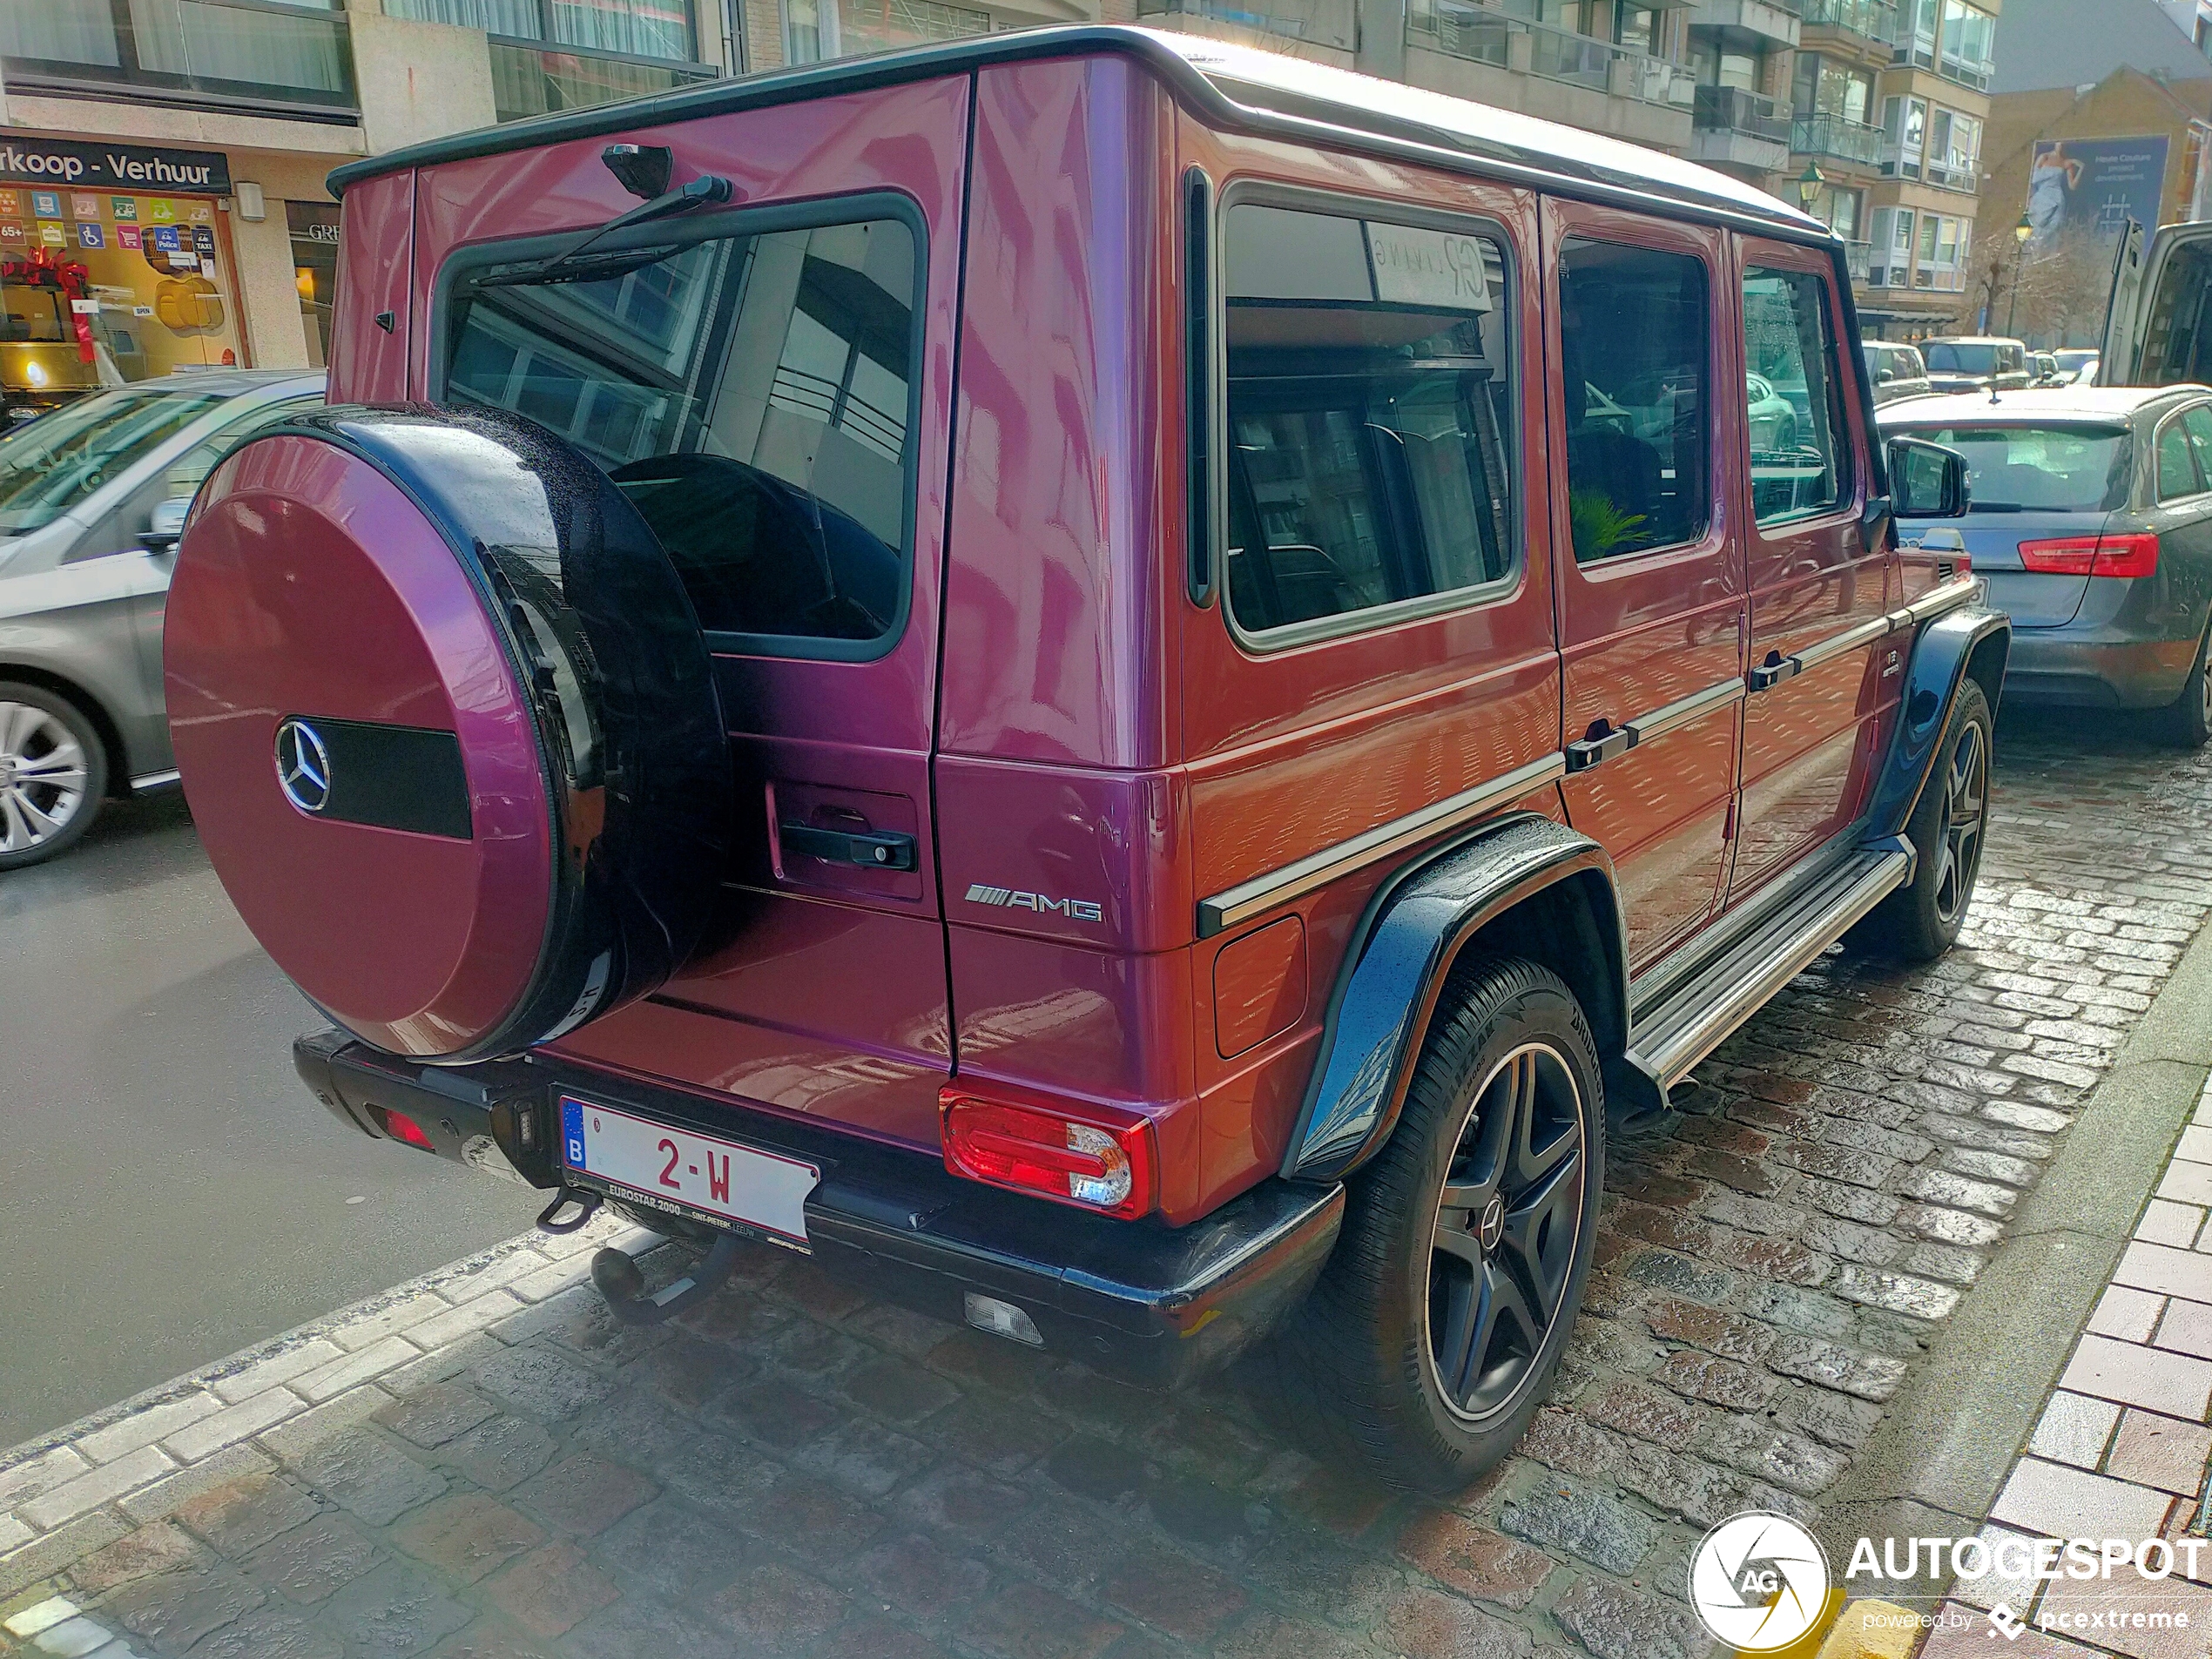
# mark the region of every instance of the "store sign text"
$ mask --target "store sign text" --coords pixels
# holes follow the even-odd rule
[[[0,143],[0,179],[74,185],[172,189],[212,195],[229,195],[232,185],[227,157],[219,152],[33,141]]]

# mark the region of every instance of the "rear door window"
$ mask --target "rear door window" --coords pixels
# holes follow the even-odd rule
[[[1706,266],[1701,260],[1682,253],[1569,237],[1562,246],[1559,279],[1569,503],[1575,556],[1583,563],[1698,540],[1710,523],[1710,304]]]
[[[2200,494],[2204,488],[2182,421],[2170,418],[2161,427],[2156,442],[2157,492],[2160,502]]]
[[[476,254],[450,281],[442,333],[442,398],[517,411],[554,429],[603,465],[656,532],[687,588],[703,628],[725,648],[818,656],[874,656],[887,647],[905,616],[909,585],[920,263],[917,234],[903,219],[887,217],[799,226],[785,226],[729,233],[586,254],[576,264],[553,264],[573,236],[529,249]]]
[[[1227,460],[1225,582],[1230,613],[1240,632],[1268,644],[1341,631],[1337,620],[1390,610],[1393,618],[1429,601],[1507,582],[1518,566],[1514,495],[1507,458],[1513,445],[1510,304],[1504,244],[1494,234],[1241,202],[1227,212],[1224,243]]]

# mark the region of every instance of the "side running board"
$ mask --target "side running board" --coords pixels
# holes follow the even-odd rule
[[[1856,852],[1749,927],[1744,935],[1668,987],[1649,1007],[1637,1009],[1627,1056],[1628,1064],[1656,1083],[1662,1101],[1667,1090],[1888,894],[1911,879],[1912,853],[1895,844]]]

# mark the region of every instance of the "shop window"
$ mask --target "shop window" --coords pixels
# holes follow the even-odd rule
[[[341,214],[337,204],[288,200],[286,211],[304,335],[311,367],[324,367],[329,357]]]

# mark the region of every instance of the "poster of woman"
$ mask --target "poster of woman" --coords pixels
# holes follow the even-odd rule
[[[2149,230],[2158,224],[2169,143],[2164,136],[2036,140],[2032,152],[2027,212],[2031,232],[2027,247],[2030,260],[2054,256],[2076,239],[2109,245],[2131,217]]]

